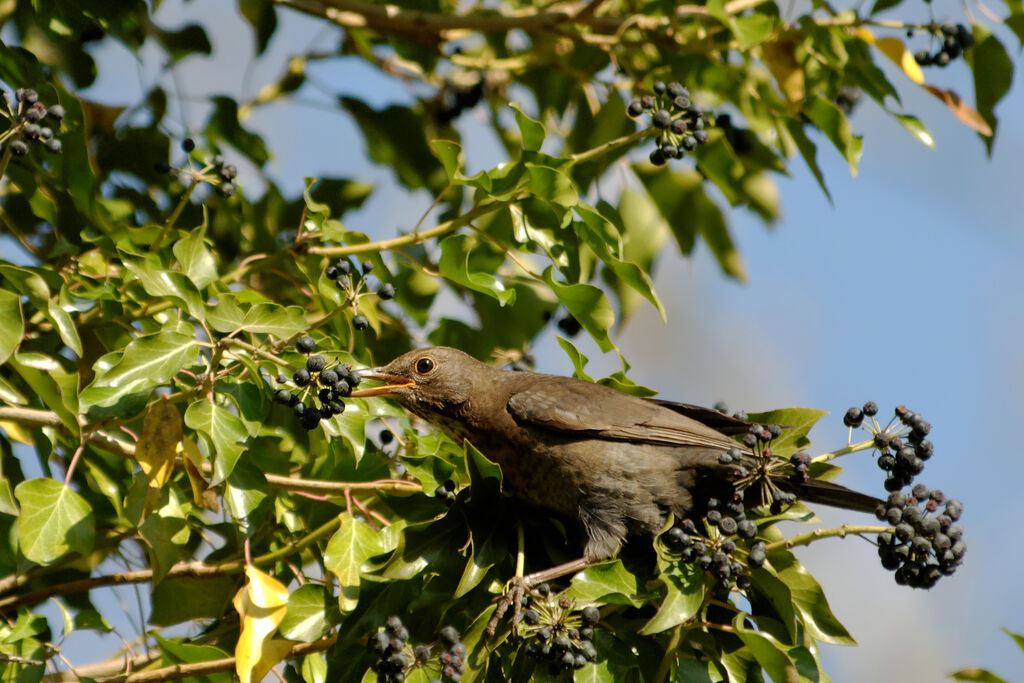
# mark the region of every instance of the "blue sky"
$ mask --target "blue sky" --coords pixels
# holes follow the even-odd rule
[[[1012,92],[997,110],[1003,122],[991,160],[975,134],[957,121],[943,105],[890,70],[889,76],[906,94],[904,105],[927,124],[938,144],[935,151],[922,146],[868,100],[852,117],[855,131],[867,134],[858,178],[825,140],[819,140],[819,157],[835,202],[830,205],[800,160],[792,162],[793,178],[778,178],[783,216],[771,231],[744,210],[730,212],[731,228],[748,264],[749,280],[745,285],[724,279],[704,247],[689,261],[669,253],[659,264],[655,283],[669,313],[666,325],[653,309],[643,309],[615,338],[633,368],[632,377],[672,398],[708,405],[723,398],[733,408],[757,410],[800,404],[833,412],[810,434],[818,452],[846,443],[840,416],[848,406],[875,399],[886,413],[902,402],[931,420],[936,451],[921,480],[965,501],[968,554],[963,569],[927,593],[896,586],[868,544],[854,539],[825,541],[798,554],[824,586],[836,613],[862,645],[858,648],[825,647],[827,666],[834,680],[938,680],[957,668],[983,664],[1005,675],[1022,669],[1022,655],[999,630],[1002,625],[1024,633],[1023,600],[1013,580],[1024,558],[1020,535],[1011,532],[1024,464],[1013,436],[1024,409],[1024,361],[1020,341],[1024,334],[1024,141],[1024,99],[1017,74]],[[339,175],[375,182],[378,189],[364,208],[345,217],[348,226],[382,239],[413,225],[431,198],[399,194],[388,171],[368,164],[351,121],[314,104],[330,100],[307,85],[295,105],[272,105],[257,111],[248,124],[267,138],[275,158],[270,169],[286,188],[298,190],[304,176]],[[197,18],[212,27],[213,59],[192,58],[177,66],[177,83],[188,102],[181,131],[203,119],[203,94],[250,95],[281,72],[282,60],[312,44],[330,47],[337,35],[320,24],[281,10],[282,25],[268,55],[249,69],[251,40],[232,3],[165,1],[157,17],[169,28]],[[131,104],[154,79],[171,84],[149,51],[138,64],[125,52],[109,45],[98,50],[102,78],[87,95],[110,103]],[[406,88],[351,59],[313,68],[316,79],[330,89],[358,95],[376,106],[410,99]],[[496,144],[470,113],[460,121],[472,165],[495,163]],[[881,473],[866,454],[852,456],[842,481],[867,491],[881,491]],[[568,375],[572,366],[549,334],[537,346],[539,369]],[[927,72],[928,79],[973,99],[964,64]],[[595,376],[618,369],[618,359],[581,340]],[[68,642],[73,662],[92,660],[88,635]],[[934,3],[937,18],[962,20],[956,3]],[[823,510],[826,523],[871,521]],[[1016,55],[1016,40],[999,33]],[[243,167],[242,184],[254,179]]]

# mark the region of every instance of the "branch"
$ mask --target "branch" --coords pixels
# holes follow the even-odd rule
[[[268,485],[283,490],[342,495],[347,491],[378,491],[394,493],[414,493],[422,490],[422,486],[417,482],[394,479],[385,479],[367,482],[343,482],[306,479],[269,473],[263,473]],[[0,407],[0,423],[7,421],[34,428],[51,427],[67,433],[67,429],[57,414],[50,411],[17,407]],[[135,459],[135,446],[128,442],[98,431],[87,434],[87,441],[107,451],[129,459]],[[204,473],[212,473],[212,466],[204,464],[203,469]],[[175,466],[180,469],[184,466],[178,461]]]
[[[454,231],[479,217],[508,206],[513,200],[477,205],[465,214],[439,224],[433,228],[422,232],[416,231],[389,240],[344,246],[315,246],[307,248],[308,253],[319,254],[329,256],[345,256],[387,250],[421,243]]]
[[[799,546],[805,546],[819,539],[833,537],[843,538],[849,534],[857,535],[874,534],[894,531],[890,526],[861,526],[844,524],[838,527],[827,529],[816,529],[812,531],[768,544],[766,548],[767,553],[782,549],[789,549]]]
[[[174,664],[170,666],[127,674],[117,674],[109,676],[93,676],[94,680],[104,683],[145,683],[203,676],[218,672],[234,670],[236,661],[234,656],[220,659],[202,662]],[[338,637],[335,633],[328,637],[309,643],[300,643],[294,646],[285,657],[287,659],[301,657],[312,653],[324,651],[332,646]],[[80,681],[71,671],[58,674],[49,674],[42,679],[48,683],[56,683],[62,681]]]
[[[20,594],[0,598],[0,612],[24,605],[33,605],[55,596],[83,592],[99,587],[147,582],[152,580],[154,573],[152,569],[128,571],[58,584]],[[271,564],[291,555],[301,552],[317,541],[333,533],[340,525],[340,516],[336,516],[315,530],[298,540],[291,541],[277,550],[253,558],[252,564],[256,566]],[[164,579],[181,577],[206,578],[229,574],[241,573],[246,566],[242,558],[217,564],[207,564],[203,562],[184,562],[173,565],[165,575]]]

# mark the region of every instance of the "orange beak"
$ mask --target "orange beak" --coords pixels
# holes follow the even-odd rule
[[[354,398],[364,398],[378,396],[383,396],[391,394],[396,390],[412,386],[414,382],[407,378],[386,373],[382,368],[379,367],[375,368],[366,368],[357,371],[361,378],[384,382],[386,383],[382,386],[353,390],[350,396]]]

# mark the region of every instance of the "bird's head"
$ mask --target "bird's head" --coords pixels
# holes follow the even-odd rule
[[[459,350],[448,347],[428,347],[408,352],[384,366],[364,369],[359,372],[362,378],[384,382],[382,386],[362,388],[352,392],[352,397],[390,396],[412,409],[429,407],[438,410],[464,403],[474,394],[479,383],[487,381],[487,377],[494,369]]]

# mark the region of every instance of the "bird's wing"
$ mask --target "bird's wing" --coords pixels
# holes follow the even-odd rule
[[[607,387],[582,381],[544,375],[512,394],[507,404],[507,410],[518,423],[543,427],[550,430],[589,434],[599,438],[681,446],[701,446],[726,449],[739,444],[723,434],[681,413],[653,402],[628,395]]]
[[[645,398],[644,400],[669,409],[695,420],[715,430],[729,435],[745,433],[750,428],[750,423],[732,416],[722,413],[717,410],[689,404],[654,398]]]

